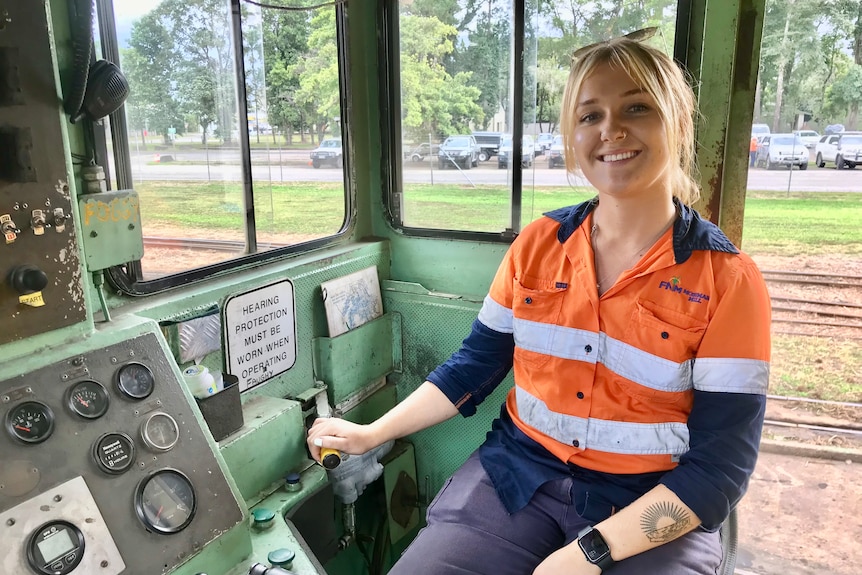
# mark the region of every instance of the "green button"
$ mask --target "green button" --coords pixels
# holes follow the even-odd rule
[[[252,511],[253,519],[255,524],[265,524],[270,522],[275,518],[275,513],[269,509],[263,508],[259,508]]]
[[[274,566],[285,567],[289,567],[295,557],[295,552],[289,549],[284,548],[280,548],[269,553],[267,557],[268,561]]]

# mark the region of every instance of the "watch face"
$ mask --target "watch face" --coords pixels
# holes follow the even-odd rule
[[[598,531],[592,530],[580,537],[578,541],[580,546],[587,558],[592,563],[596,563],[609,555],[609,548],[601,535]]]

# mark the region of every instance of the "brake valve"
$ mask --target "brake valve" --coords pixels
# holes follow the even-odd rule
[[[31,227],[33,231],[34,235],[39,236],[45,234],[45,229],[47,224],[44,212],[40,209],[33,209],[31,217]]]
[[[4,214],[0,216],[0,229],[5,239],[5,244],[11,244],[16,240],[21,231],[13,221],[10,215]]]
[[[69,216],[66,215],[62,207],[58,207],[53,209],[53,223],[56,233],[62,233],[65,229],[65,224]]]

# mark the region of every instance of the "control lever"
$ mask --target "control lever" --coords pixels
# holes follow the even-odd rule
[[[249,575],[295,575],[294,572],[285,570],[279,567],[267,567],[263,564],[257,563],[250,568]]]

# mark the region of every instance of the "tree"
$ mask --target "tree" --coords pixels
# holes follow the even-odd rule
[[[454,49],[453,41],[456,31],[453,27],[445,24],[436,18],[402,14],[401,23],[402,125],[409,138],[423,141],[430,134],[437,137],[447,134],[469,132],[471,122],[481,123],[485,115],[478,103],[481,94],[479,89],[468,84],[473,74],[465,71],[451,76],[443,66],[443,61]]]
[[[296,94],[300,86],[300,79],[297,69],[291,65],[302,59],[307,50],[310,31],[308,16],[303,12],[272,10],[264,10],[262,16],[262,24],[268,117],[270,124],[278,128],[285,136],[287,142],[291,144],[294,130],[300,131],[303,142],[305,137],[304,129],[306,116],[303,109],[297,101]]]
[[[310,32],[307,51],[304,56],[288,67],[289,72],[299,75],[299,88],[295,93],[296,102],[303,106],[317,130],[318,141],[322,140],[332,120],[341,116],[339,80],[339,61],[336,37],[335,9],[317,10],[310,20]],[[341,131],[339,125],[333,133],[340,135]]]
[[[162,134],[165,142],[170,143],[168,132],[169,127],[181,127],[183,123],[179,105],[173,87],[172,71],[177,66],[177,56],[172,37],[155,14],[148,14],[143,17],[132,27],[128,49],[124,50],[122,56],[123,67],[131,86],[127,107],[128,120],[130,127],[144,131],[153,131]]]

